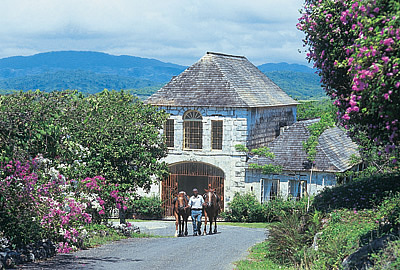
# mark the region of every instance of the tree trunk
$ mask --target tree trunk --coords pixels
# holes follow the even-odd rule
[[[119,210],[119,214],[120,224],[126,224],[126,211],[121,207]]]

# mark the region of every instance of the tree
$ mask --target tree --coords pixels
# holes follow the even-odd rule
[[[159,131],[167,117],[165,113],[152,106],[145,104],[130,94],[124,92],[108,91],[86,97],[79,93],[69,91],[45,93],[36,90],[36,92],[18,93],[0,97],[0,161],[8,161],[14,159],[24,160],[31,159],[40,154],[52,160],[57,168],[70,179],[80,179],[100,175],[104,177],[123,191],[133,191],[138,187],[149,188],[153,177],[162,178],[167,174],[167,165],[159,160],[166,156],[167,150],[164,141],[164,137],[160,135]]]
[[[327,93],[333,100],[338,109],[338,117],[341,123],[359,143],[372,142],[383,152],[387,155],[392,165],[396,166],[397,160],[400,156],[399,145],[399,130],[400,126],[398,108],[400,101],[400,75],[399,71],[400,59],[400,2],[396,0],[370,0],[366,1],[350,0],[306,0],[302,16],[299,20],[298,28],[306,34],[304,45],[308,51],[307,57],[318,69],[324,87]]]

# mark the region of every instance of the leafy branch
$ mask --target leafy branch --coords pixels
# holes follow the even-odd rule
[[[318,145],[318,139],[324,131],[330,128],[335,126],[335,120],[331,113],[326,113],[321,116],[320,121],[317,122],[309,126],[308,128],[310,132],[310,135],[307,141],[303,142],[303,148],[306,152],[308,156],[308,160],[311,161],[315,161],[316,153],[316,149]]]
[[[239,145],[235,145],[235,147],[236,151],[241,152],[248,154],[256,155],[266,157],[270,159],[274,159],[275,157],[274,153],[270,152],[270,149],[267,147],[263,147],[250,150],[246,147],[244,145],[238,144]],[[278,173],[282,171],[282,166],[278,165],[269,164],[261,165],[254,163],[250,163],[249,166],[250,169],[259,170],[264,174]]]

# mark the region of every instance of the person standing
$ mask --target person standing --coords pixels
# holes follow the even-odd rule
[[[203,197],[199,195],[198,191],[195,187],[193,190],[193,196],[190,197],[189,203],[188,203],[191,208],[191,214],[193,225],[193,236],[201,235],[201,224],[202,212],[204,201]]]

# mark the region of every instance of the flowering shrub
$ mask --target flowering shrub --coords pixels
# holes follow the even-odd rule
[[[74,249],[81,247],[85,235],[84,225],[91,223],[93,219],[101,220],[101,216],[112,207],[125,207],[123,198],[114,184],[110,184],[102,177],[87,178],[81,181],[71,181],[58,174],[54,169],[44,166],[50,162],[42,157],[23,163],[14,160],[0,166],[0,227],[5,236],[16,246],[27,244],[43,239],[49,239],[59,243],[58,252],[69,252]]]
[[[399,16],[400,4],[397,0],[371,0],[367,1],[353,0],[306,0],[304,10],[297,26],[302,31],[306,34],[304,45],[308,47],[307,59],[314,62],[314,66],[318,68],[322,82],[329,96],[334,99],[334,103],[338,108],[338,116],[342,125],[354,135],[365,134],[369,140],[382,148],[381,154],[385,153],[392,164],[396,164],[399,156],[399,130],[400,126],[398,110],[400,85],[400,75],[399,71],[400,59],[400,20]]]

